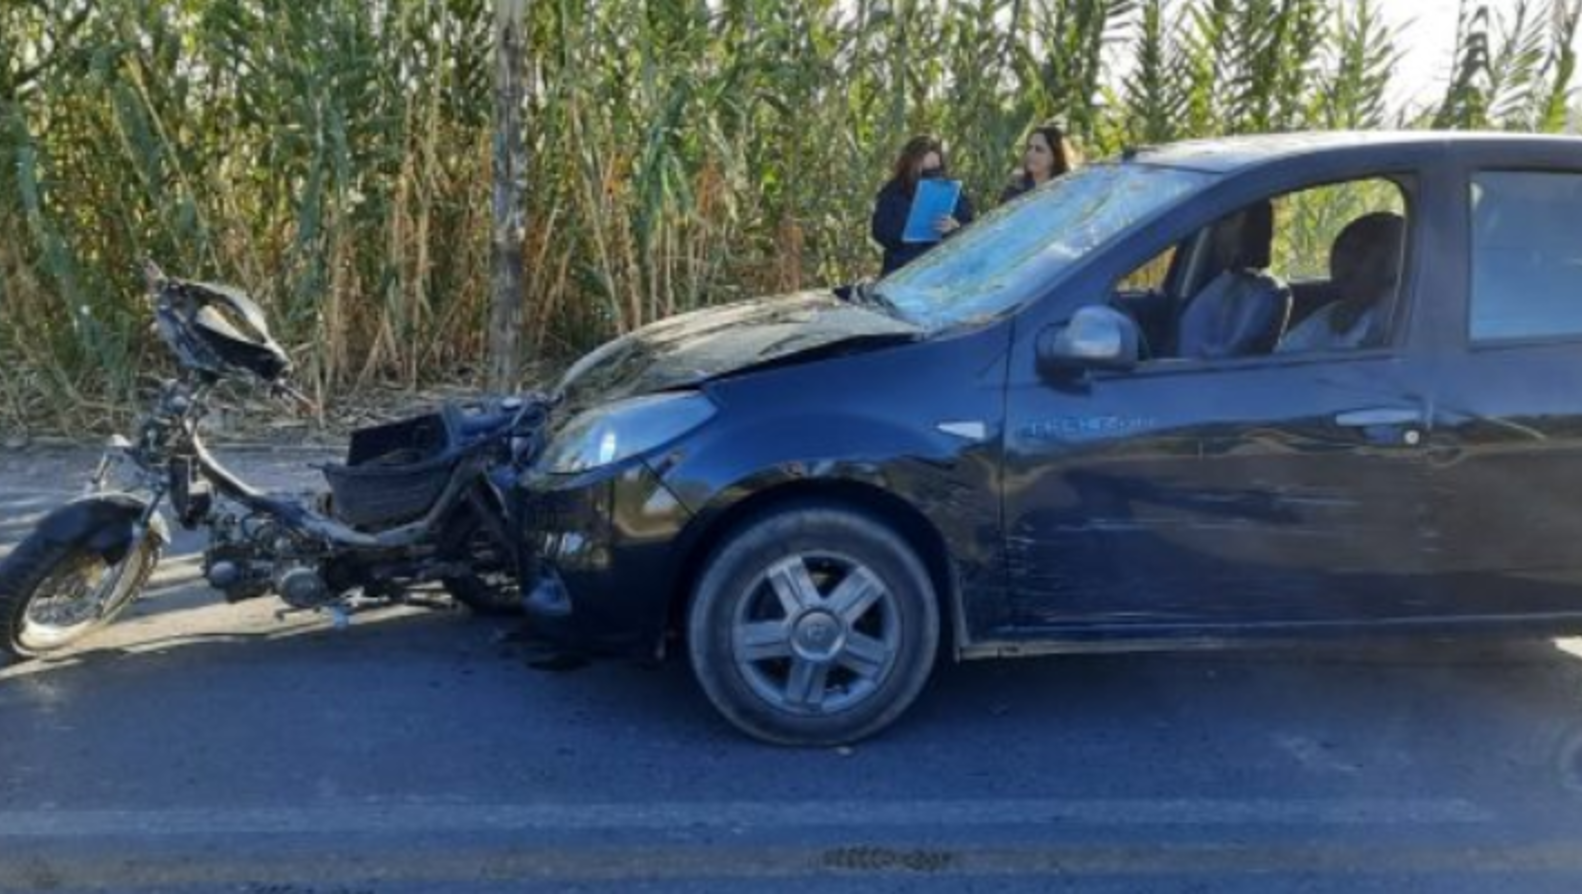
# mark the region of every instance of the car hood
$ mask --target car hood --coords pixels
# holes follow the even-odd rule
[[[571,366],[556,389],[557,397],[572,410],[646,393],[690,387],[734,372],[840,346],[878,345],[914,340],[924,334],[919,327],[875,310],[844,301],[830,291],[813,291],[751,300],[688,313],[662,320],[604,344]]]

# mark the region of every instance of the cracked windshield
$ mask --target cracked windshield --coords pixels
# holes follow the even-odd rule
[[[1097,165],[1054,180],[1048,188],[987,215],[952,241],[873,287],[908,317],[930,329],[984,319],[1013,308],[1053,282],[1095,248],[1192,191],[1215,181],[1211,174],[1133,164]]]

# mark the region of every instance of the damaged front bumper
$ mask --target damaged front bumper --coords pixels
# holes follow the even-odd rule
[[[692,515],[647,465],[639,462],[573,477],[530,473],[517,483],[516,493],[521,542],[523,603],[533,634],[558,646],[593,653],[653,654],[661,645],[678,570],[674,546]]]

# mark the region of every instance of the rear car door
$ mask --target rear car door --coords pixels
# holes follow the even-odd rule
[[[1446,614],[1542,621],[1549,616],[1582,614],[1582,443],[1582,154],[1572,147],[1564,156],[1550,149],[1545,157],[1484,155],[1467,159],[1463,192],[1467,228],[1461,239],[1469,263],[1462,309],[1440,333],[1446,345],[1430,468],[1437,503],[1435,515]]]

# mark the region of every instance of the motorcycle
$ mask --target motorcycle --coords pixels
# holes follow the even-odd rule
[[[259,491],[228,470],[206,448],[200,429],[221,382],[247,379],[279,397],[307,401],[288,384],[291,360],[271,336],[263,310],[245,294],[230,287],[167,277],[150,263],[147,277],[156,331],[177,359],[178,375],[161,383],[151,409],[140,417],[133,438],[113,437],[83,496],[49,513],[0,564],[0,656],[39,657],[63,650],[108,623],[143,594],[171,536],[165,510],[183,529],[208,531],[201,564],[206,581],[232,602],[274,594],[291,610],[329,610],[341,621],[356,610],[411,600],[414,589],[437,584],[476,613],[498,614],[518,611],[521,555],[513,537],[512,483],[538,452],[548,403],[538,395],[484,399],[468,404],[447,403],[437,411],[352,432],[345,462],[321,466],[328,488],[323,493],[291,497]]]

